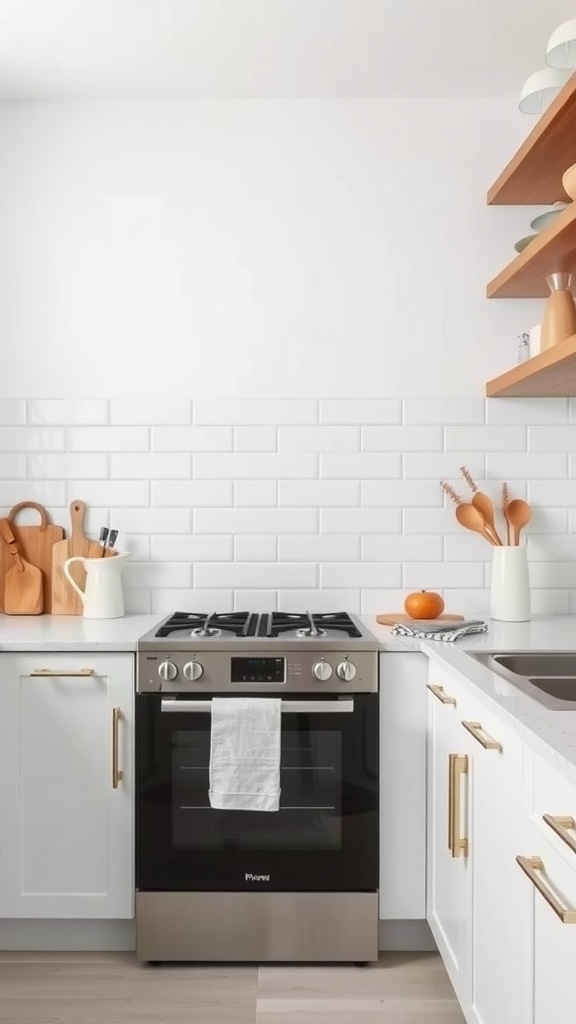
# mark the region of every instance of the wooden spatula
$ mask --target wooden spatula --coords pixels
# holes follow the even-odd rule
[[[0,535],[10,551],[13,563],[6,573],[4,581],[4,610],[6,614],[19,615],[34,615],[41,614],[43,609],[43,582],[41,570],[24,559],[20,553],[10,523],[8,519],[0,519]]]

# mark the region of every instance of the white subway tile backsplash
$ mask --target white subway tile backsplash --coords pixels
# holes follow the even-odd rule
[[[576,448],[576,425],[567,425],[563,426],[528,426],[528,440],[527,451],[532,452],[573,452]]]
[[[361,556],[363,560],[375,562],[380,561],[436,561],[441,559],[443,555],[442,537],[430,535],[426,536],[418,536],[405,534],[398,536],[383,534],[373,534],[362,537],[361,546]]]
[[[125,575],[126,608],[159,615],[176,610],[248,609],[400,611],[407,590],[424,587],[443,591],[448,610],[486,615],[492,550],[477,536],[462,530],[438,483],[442,478],[451,481],[464,498],[470,494],[458,471],[464,463],[499,507],[502,480],[507,479],[512,496],[529,498],[534,510],[526,535],[531,569],[534,613],[576,608],[576,400],[484,400],[479,398],[381,399],[191,399],[179,397],[160,404],[152,399],[0,399],[0,503],[6,508],[27,497],[46,504],[53,520],[69,527],[69,501],[80,497],[89,503],[84,532],[95,538],[102,524],[119,530],[117,548],[133,553]],[[26,512],[21,522],[37,521]]]
[[[194,568],[194,584],[202,588],[226,587],[239,588],[280,588],[295,587],[299,588],[314,587],[318,586],[318,571],[316,565],[308,563],[257,563],[233,562],[235,563],[197,563]]]
[[[320,507],[329,506],[360,506],[360,481],[347,479],[345,480],[280,480],[278,486],[278,505],[283,506],[316,506]]]
[[[76,452],[136,452],[149,450],[149,428],[139,426],[119,426],[83,427],[75,426],[68,429],[68,450]]]
[[[153,427],[152,432],[151,449],[156,452],[223,452],[232,451],[234,444],[233,428],[227,426],[219,426],[197,427],[189,426],[185,427]]]
[[[314,533],[317,527],[317,511],[312,509],[246,508],[223,509],[214,508],[194,510],[194,532],[199,534],[204,533],[246,533],[250,534],[269,533]]]
[[[352,563],[346,562],[342,563],[332,562],[320,564],[320,585],[322,589],[327,588],[357,587],[361,589],[379,587],[400,587],[402,583],[402,567],[400,562],[387,562],[380,561],[372,563],[364,562]]]
[[[241,452],[271,452],[278,450],[278,429],[274,426],[236,426],[234,429],[234,450]]]
[[[487,477],[501,481],[505,480],[509,481],[514,478],[539,479],[564,479],[568,473],[568,457],[566,453],[531,453],[508,453],[487,454]]]
[[[151,614],[151,598],[150,591],[139,588],[138,589],[124,588],[124,602],[126,614]]]
[[[352,535],[338,535],[324,534],[322,535],[287,535],[278,537],[278,556],[281,561],[310,561],[319,562],[338,561],[358,561],[360,557],[360,537]]]
[[[149,453],[141,454],[137,453],[125,454],[116,453],[110,456],[110,474],[111,478],[157,480],[184,478],[189,480],[191,476],[191,456],[183,453]]]
[[[320,476],[324,478],[354,478],[360,480],[371,478],[379,479],[401,477],[401,455],[386,453],[368,453],[340,454],[332,453],[320,455]]]
[[[407,506],[432,507],[443,504],[443,496],[438,479],[422,481],[418,480],[384,481],[366,481],[362,483],[362,504],[366,506],[394,506],[402,509]]]
[[[24,500],[33,500],[47,507],[62,506],[67,503],[66,492],[66,483],[59,481],[35,481],[19,479],[20,480],[0,480],[0,506],[6,506],[11,507]],[[37,514],[33,522],[37,521]]]
[[[475,451],[479,452],[502,451],[526,451],[526,428],[522,426],[447,426],[445,430],[445,451],[450,452]]]
[[[460,425],[475,424],[480,425],[485,423],[485,403],[483,399],[467,398],[453,398],[439,397],[437,398],[405,398],[403,423],[408,424],[455,424]]]
[[[88,453],[64,453],[60,454],[38,454],[26,456],[27,468],[27,475],[29,479],[61,479],[68,480],[74,478],[86,480],[105,479],[110,476],[108,455]],[[132,460],[133,455],[125,457]]]
[[[568,398],[540,398],[536,401],[525,398],[504,398],[500,399],[487,399],[487,424],[524,424],[528,425],[541,424],[556,424],[568,422]]]
[[[26,422],[26,403],[25,399],[20,399],[0,398],[0,425],[24,425]]]
[[[65,451],[65,432],[63,428],[43,427],[11,426],[0,426],[0,451],[13,453]]]
[[[233,485],[231,481],[217,480],[172,480],[152,482],[151,502],[153,506],[162,506],[169,507],[186,506],[191,508],[201,506],[231,506],[233,502]]]
[[[532,616],[545,614],[550,615],[556,614],[561,615],[574,613],[570,605],[571,592],[567,590],[556,590],[538,589],[532,586],[531,593],[531,610]]]
[[[251,562],[276,561],[278,556],[278,545],[276,535],[266,534],[264,535],[239,535],[234,538],[234,548],[233,557],[236,562]]]
[[[231,535],[199,536],[177,533],[170,535],[151,536],[151,558],[158,560],[172,562],[183,561],[193,563],[199,561],[231,561],[234,557],[234,540]]]
[[[280,452],[354,452],[360,450],[360,428],[356,426],[328,426],[308,427],[280,426],[278,434]]]
[[[452,483],[457,491],[467,492],[467,486],[460,473],[460,467],[464,465],[476,480],[485,478],[485,457],[483,453],[466,451],[457,453],[453,452],[432,453],[424,451],[420,453],[406,453],[403,458],[404,474],[405,479],[435,479],[438,483],[442,479]]]
[[[103,425],[108,423],[108,404],[106,400],[94,399],[80,399],[76,400],[58,399],[34,399],[27,402],[27,423],[42,425],[60,425],[83,424]]]
[[[198,454],[194,456],[194,475],[197,479],[210,478],[224,478],[232,480],[243,478],[259,479],[303,477],[312,478],[317,477],[317,455],[307,454],[247,453],[218,454],[209,455]]]
[[[411,588],[438,590],[445,587],[466,588],[480,588],[484,586],[484,563],[480,558],[485,556],[480,553],[478,562],[460,563],[441,561],[434,563],[428,561],[404,563],[403,572],[403,586]]]
[[[356,425],[373,424],[398,424],[402,422],[402,409],[401,400],[397,399],[381,400],[355,400],[351,399],[335,400],[328,399],[320,401],[320,424],[352,424]]]
[[[338,509],[329,508],[320,510],[320,532],[324,534],[351,534],[384,533],[399,534],[401,530],[401,522],[402,514],[400,509],[392,508],[363,508],[359,509],[347,508]]]
[[[369,426],[362,428],[362,451],[390,451],[403,453],[409,451],[427,452],[443,450],[443,426],[394,426],[382,427]]]
[[[236,480],[234,483],[234,505],[240,507],[272,507],[278,505],[278,489],[279,485],[276,480],[258,480]]]
[[[360,613],[360,589],[341,589],[335,590],[322,588],[322,590],[315,589],[305,590],[280,590],[278,594],[278,610],[289,612],[300,612],[304,609],[314,612],[336,612],[347,611],[353,613]]]
[[[79,497],[89,505],[101,507],[122,506],[150,506],[150,485],[147,481],[91,480],[70,480],[67,484],[67,500],[70,502]]]
[[[258,399],[222,398],[220,399],[195,399],[193,405],[193,423],[198,424],[231,424],[235,425],[262,424],[313,424],[318,422],[318,402],[312,399]]]
[[[110,405],[110,424],[126,425],[185,424],[191,424],[191,403],[190,399],[172,396],[163,396],[160,400],[153,398],[134,399],[130,398],[120,399],[112,399]]]

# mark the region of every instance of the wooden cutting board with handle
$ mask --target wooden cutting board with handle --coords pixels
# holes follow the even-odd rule
[[[434,620],[427,619],[423,620],[415,619],[404,613],[390,613],[378,615],[376,617],[378,623],[392,626],[398,623],[405,623],[416,624],[426,622],[456,622],[464,620],[464,616],[456,614],[451,614],[445,613],[440,615]]]
[[[85,536],[84,532],[85,503],[77,499],[70,504],[71,530],[70,538],[61,540],[54,545],[52,552],[52,597],[51,608],[52,614],[81,615],[83,610],[81,600],[65,578],[63,571],[64,562],[70,557],[103,557],[105,553],[101,545]],[[78,586],[84,590],[86,572],[80,564],[76,563],[70,567],[70,572]]]
[[[12,508],[7,517],[21,557],[25,561],[38,568],[42,575],[43,603],[43,612],[51,612],[51,603],[52,547],[65,536],[63,528],[50,523],[46,509],[38,503],[31,501],[23,501]],[[0,611],[4,611],[4,580],[7,573],[13,566],[12,556],[6,544],[0,544]],[[40,525],[19,525],[15,520],[20,511],[26,508],[36,509],[40,516]]]
[[[12,529],[12,525],[9,519],[3,517],[0,521],[0,536],[2,540],[2,545],[9,553],[11,564],[4,575],[2,591],[3,604],[5,613],[11,615],[37,615],[42,613],[43,607],[43,575],[40,569],[23,558],[20,552]]]

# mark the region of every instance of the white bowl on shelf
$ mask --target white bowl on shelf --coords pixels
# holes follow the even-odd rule
[[[539,215],[531,221],[530,227],[535,232],[540,232],[550,225],[556,218],[560,214],[566,209],[569,204],[563,201],[556,202],[551,209]]]
[[[536,237],[537,239],[537,234],[531,234],[520,239],[514,244],[514,248],[519,255]]]

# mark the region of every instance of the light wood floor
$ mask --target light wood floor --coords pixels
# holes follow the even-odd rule
[[[208,1024],[396,1024],[465,1024],[439,956],[429,953],[383,953],[378,964],[362,969],[347,965],[323,966],[305,965],[258,966],[248,965],[164,965],[156,968],[139,964],[131,953],[0,953],[0,1024]]]

